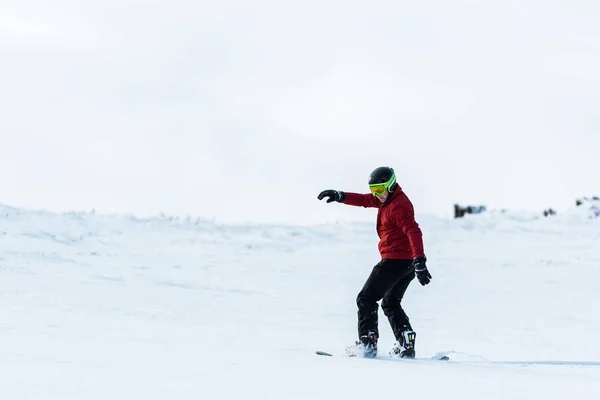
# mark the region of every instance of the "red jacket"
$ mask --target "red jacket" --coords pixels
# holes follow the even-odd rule
[[[344,204],[357,206],[378,208],[376,229],[380,239],[378,247],[382,259],[412,259],[424,256],[424,249],[422,237],[422,232],[414,217],[414,210],[411,202],[399,186],[397,186],[384,203],[371,194],[345,193],[345,197]]]

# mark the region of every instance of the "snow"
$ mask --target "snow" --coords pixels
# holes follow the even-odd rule
[[[380,310],[380,360],[316,356],[315,349],[339,353],[356,339],[356,296],[377,259],[374,210],[355,209],[357,213],[372,213],[373,223],[341,222],[310,226],[221,224],[207,220],[164,216],[144,219],[128,215],[101,215],[93,213],[54,213],[0,206],[0,397],[4,399],[368,399],[397,398],[520,399],[597,399],[600,392],[600,331],[598,283],[600,276],[600,219],[590,217],[588,208],[577,208],[548,218],[523,212],[489,212],[456,220],[419,215],[433,282],[424,288],[413,280],[403,303],[417,333],[417,361],[388,360],[385,355],[394,342],[387,321]],[[437,353],[450,354],[451,362],[425,360]]]

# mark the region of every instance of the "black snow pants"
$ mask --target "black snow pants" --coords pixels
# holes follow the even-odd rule
[[[389,322],[396,339],[400,341],[401,333],[406,330],[412,330],[408,317],[401,306],[402,299],[410,283],[415,276],[412,260],[383,260],[375,265],[371,273],[357,297],[358,315],[358,330],[359,338],[370,331],[375,332],[379,337],[378,324],[378,301],[382,300],[381,306]]]

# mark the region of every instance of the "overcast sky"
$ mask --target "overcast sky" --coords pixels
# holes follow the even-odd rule
[[[394,166],[400,184],[412,200],[417,213],[450,216],[454,202],[500,208],[540,210],[573,206],[575,197],[600,194],[600,2],[593,0],[451,1],[274,1],[0,0],[0,202],[17,207],[133,213],[141,216],[159,213],[199,216],[224,221],[313,222],[353,219],[374,220],[374,212],[316,201],[319,191],[329,188],[366,193],[369,172],[380,165]]]

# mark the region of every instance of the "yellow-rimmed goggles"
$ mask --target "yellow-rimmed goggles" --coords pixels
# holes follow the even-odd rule
[[[373,195],[383,195],[396,181],[395,174],[392,175],[392,176],[387,182],[374,184],[370,184],[369,187],[370,190]]]

